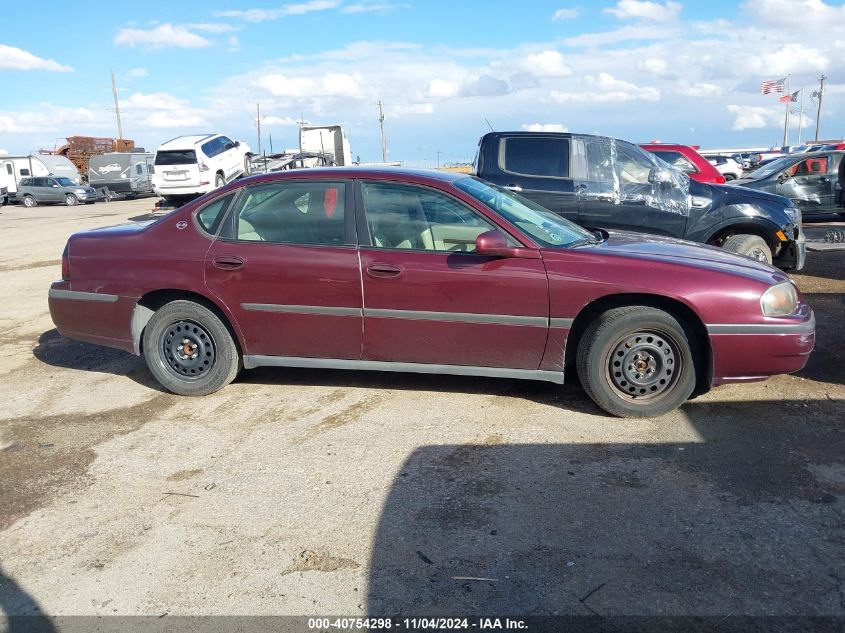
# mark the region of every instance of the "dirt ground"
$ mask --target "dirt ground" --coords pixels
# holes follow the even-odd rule
[[[661,418],[628,422],[604,416],[578,387],[493,379],[282,369],[246,370],[235,383],[215,395],[191,400],[161,392],[139,357],[60,338],[47,313],[47,286],[59,275],[60,253],[70,232],[140,218],[152,207],[151,199],[80,207],[3,207],[0,219],[0,610],[10,614],[90,615],[265,614],[393,614],[794,615],[845,616],[845,438],[842,427],[845,416],[845,252],[810,252],[807,268],[794,277],[818,314],[818,345],[805,371],[756,384],[723,386]]]

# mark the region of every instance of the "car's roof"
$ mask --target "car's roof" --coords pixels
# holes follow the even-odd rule
[[[160,145],[158,150],[167,150],[192,149],[197,144],[219,135],[217,134],[202,134],[198,135],[188,135],[176,137]]]
[[[351,167],[329,167],[311,168],[287,171],[271,172],[264,174],[255,174],[248,179],[254,182],[262,181],[281,180],[340,178],[369,178],[383,180],[399,179],[411,182],[453,182],[460,179],[470,177],[470,174],[429,169],[417,169],[398,167],[384,167],[372,166],[362,167],[355,166]]]

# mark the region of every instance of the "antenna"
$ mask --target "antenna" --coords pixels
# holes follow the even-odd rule
[[[116,116],[118,131],[118,139],[121,140],[123,139],[123,135],[121,118],[120,114],[118,97],[117,90],[115,82],[115,77],[114,72],[110,68],[112,89],[114,99]]]
[[[489,120],[485,117],[484,119],[487,124],[490,128],[491,132],[493,132],[495,131],[493,127],[490,123]]]
[[[382,162],[387,162],[387,145],[384,127],[385,118],[382,107],[382,103],[379,99],[378,103],[379,113],[379,119],[381,134],[382,158]]]
[[[824,83],[827,77],[822,74],[820,77],[820,86],[818,91],[814,92],[814,96],[818,96],[817,110],[817,114],[815,132],[815,141],[818,141],[819,135],[820,122],[821,114],[822,102],[824,91]]]

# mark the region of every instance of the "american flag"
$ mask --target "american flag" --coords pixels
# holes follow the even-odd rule
[[[785,77],[778,80],[766,80],[761,83],[760,89],[762,94],[768,94],[772,92],[784,92],[784,85],[786,81]]]

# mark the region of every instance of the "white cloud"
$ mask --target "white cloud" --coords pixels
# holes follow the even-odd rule
[[[90,129],[100,118],[96,113],[87,107],[71,108],[54,105],[50,103],[40,103],[37,111],[0,111],[0,133],[18,134],[27,133],[58,132],[66,127],[73,127],[77,129]]]
[[[540,77],[551,78],[568,76],[573,74],[573,69],[564,62],[564,58],[558,51],[552,50],[548,50],[539,53],[527,55],[522,62],[522,66],[529,72],[536,77]]]
[[[311,0],[307,2],[287,4],[278,9],[254,9],[213,11],[214,17],[229,17],[236,18],[251,22],[259,22],[271,20],[294,15],[302,15],[310,12],[327,10],[335,8],[340,4],[340,0]]]
[[[682,4],[669,0],[664,3],[648,1],[634,0],[619,0],[614,8],[609,8],[604,10],[605,13],[613,15],[620,19],[634,19],[647,20],[661,22],[669,22],[677,19],[682,9]]]
[[[254,85],[277,97],[311,98],[316,97],[354,97],[359,96],[360,86],[353,75],[342,73],[327,73],[322,78],[302,77],[292,77],[276,73],[271,73],[257,77],[254,81]]]
[[[684,80],[680,80],[674,89],[674,93],[684,96],[696,98],[704,98],[720,96],[723,90],[715,84],[703,82],[691,82]]]
[[[792,30],[800,29],[809,31],[828,28],[832,25],[841,25],[845,19],[845,5],[833,6],[827,4],[821,0],[754,0],[743,4],[741,8],[751,14],[754,20],[762,24],[775,26]]]
[[[783,107],[773,106],[751,106],[731,104],[726,106],[728,112],[735,115],[732,129],[739,131],[750,129],[771,128],[783,129],[785,112]],[[801,116],[801,127],[806,128],[812,124],[813,120],[806,115]],[[799,124],[798,115],[794,114],[790,118],[790,128],[797,128]]]
[[[653,57],[641,61],[638,63],[638,67],[651,73],[658,76],[665,75],[668,68],[668,64],[665,59],[661,58]]]
[[[42,70],[60,72],[69,72],[74,70],[71,66],[61,64],[51,59],[43,59],[29,52],[19,48],[0,44],[0,70],[18,70],[22,71],[37,70]]]
[[[240,42],[237,36],[231,35],[228,40],[229,48],[229,52],[235,52],[240,50]]]
[[[157,49],[166,48],[200,48],[210,46],[213,42],[192,32],[183,26],[165,23],[148,30],[129,28],[121,29],[114,39],[114,44],[133,47],[140,46],[145,46]]]
[[[9,154],[8,150],[4,149],[5,148],[0,148],[0,155],[7,155]]]
[[[660,91],[655,88],[638,86],[628,81],[620,80],[605,72],[601,72],[594,76],[586,76],[584,82],[585,86],[577,92],[568,92],[553,90],[548,94],[552,100],[560,103],[571,102],[598,102],[655,101],[660,99]]]
[[[430,114],[434,114],[434,105],[431,103],[421,103],[417,104],[413,104],[393,106],[390,112],[396,116],[409,115]]]
[[[144,68],[139,67],[131,69],[128,73],[129,76],[138,78],[147,77],[150,73]]]
[[[645,41],[668,40],[679,36],[680,32],[675,28],[664,25],[634,24],[636,25],[627,25],[611,31],[592,33],[585,33],[564,39],[564,44],[575,47],[601,47],[628,41]]]
[[[457,96],[461,87],[459,83],[443,80],[444,79],[435,78],[430,81],[426,90],[425,95],[426,98],[437,99],[442,99],[451,98]]]
[[[292,117],[267,116],[262,118],[262,126],[298,126],[298,121]]]
[[[520,129],[533,132],[567,132],[568,128],[561,124],[549,123],[531,123],[529,124],[522,124]]]
[[[347,14],[366,13],[374,13],[382,15],[402,9],[410,8],[409,4],[399,4],[387,2],[364,2],[347,5],[342,8],[342,12]]]
[[[223,23],[198,22],[200,23],[190,23],[186,25],[187,28],[208,33],[218,34],[239,31],[244,27]]]
[[[160,92],[147,94],[141,93],[134,93],[122,102],[122,111],[129,122],[155,129],[172,128],[198,128],[208,126],[208,116],[204,110],[192,107],[188,101],[167,93]]]
[[[789,43],[774,50],[746,57],[742,63],[742,68],[746,73],[769,77],[775,75],[779,77],[789,74],[802,74],[818,72],[826,70],[830,65],[829,58],[817,48],[805,46],[801,44]]]
[[[577,8],[562,8],[555,11],[552,17],[552,21],[556,21],[574,19],[578,17],[580,13],[580,9],[576,7]]]

